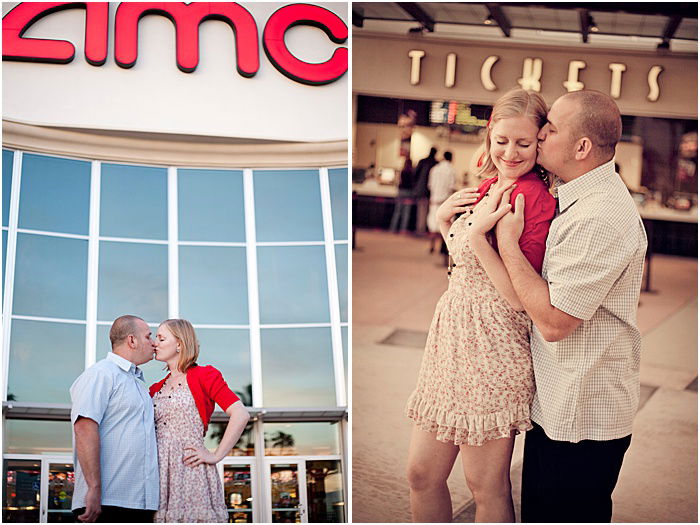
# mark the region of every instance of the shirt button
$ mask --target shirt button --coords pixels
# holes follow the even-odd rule
[[[472,214],[473,214],[473,210],[470,210],[469,213]]]
[[[450,275],[451,275],[451,271],[448,271],[447,274]]]
[[[467,224],[470,226],[473,224],[470,222]]]
[[[456,267],[456,263],[455,265],[453,262],[452,267]]]
[[[454,237],[454,234],[450,233],[452,234],[449,234],[449,237]]]

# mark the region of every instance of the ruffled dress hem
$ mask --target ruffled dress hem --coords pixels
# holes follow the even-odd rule
[[[426,399],[422,398],[418,392],[414,392],[409,398],[405,411],[406,416],[412,419],[420,430],[436,434],[436,439],[443,442],[461,445],[481,446],[488,441],[509,437],[514,429],[518,433],[532,429],[530,417],[530,403],[525,403],[509,407],[500,411],[482,414],[456,414],[443,409]]]

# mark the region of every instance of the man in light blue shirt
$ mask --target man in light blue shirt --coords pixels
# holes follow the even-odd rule
[[[115,320],[110,331],[112,350],[107,357],[84,371],[70,388],[72,404],[71,421],[73,425],[75,480],[72,509],[81,522],[151,522],[159,504],[159,476],[153,405],[138,365],[151,361],[155,347],[150,328],[144,320],[128,314]]]

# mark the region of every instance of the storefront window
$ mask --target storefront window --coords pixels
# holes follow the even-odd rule
[[[91,169],[90,162],[40,155],[24,154],[22,158],[22,168],[18,228],[87,235],[89,228],[90,177]]]
[[[88,240],[19,233],[17,237],[17,249],[15,270],[13,314],[32,316],[51,317],[84,320],[86,315],[87,264]]]
[[[4,454],[67,454],[72,455],[72,429],[70,421],[53,421],[14,419],[5,419]]]
[[[161,168],[103,163],[101,167],[100,235],[110,237],[123,237],[162,240],[167,239],[167,169]]]
[[[343,492],[343,480],[340,460],[315,460],[306,462],[306,476],[308,509],[309,513],[308,518],[309,523],[338,523],[345,522],[345,512]]]
[[[270,456],[323,455],[331,455],[340,454],[339,435],[339,426],[337,422],[312,422],[308,423],[264,423],[265,455]]]
[[[330,328],[291,328],[289,329],[265,329],[261,330],[263,393],[265,406],[283,407],[300,406],[304,407],[319,406],[336,406],[333,360]]]
[[[346,168],[340,169],[328,169],[330,187],[332,216],[333,220],[333,232],[335,240],[348,240],[348,172]]]
[[[8,399],[21,402],[70,403],[69,389],[74,380],[84,369],[85,326],[81,324],[20,320],[14,319],[12,324],[8,381]]]
[[[124,314],[131,313],[151,322],[159,323],[168,317],[168,274],[167,245],[101,241],[100,245],[99,258],[98,309],[98,320],[111,321]]]
[[[258,246],[258,267],[260,310],[260,319],[262,324],[312,323],[329,322],[328,284],[326,270],[325,251],[323,246]]]
[[[2,226],[7,227],[9,224],[9,212],[11,192],[13,162],[14,152],[12,151],[3,149],[2,154]]]
[[[256,238],[258,242],[279,241],[324,241],[319,174],[317,170],[289,170],[285,171],[254,171]]]
[[[3,485],[3,522],[31,522],[38,523],[40,519],[40,486],[41,462],[32,460],[12,460],[4,460],[4,471],[5,481]]]
[[[246,259],[246,247],[179,246],[179,271],[180,315],[193,323],[224,324],[248,324],[248,297]]]
[[[335,257],[337,277],[339,301],[340,305],[340,312],[341,322],[348,322],[348,248],[348,244],[337,244],[335,247]]]
[[[180,241],[221,242],[245,242],[245,225],[243,191],[243,176],[241,171],[178,169],[178,237]]]

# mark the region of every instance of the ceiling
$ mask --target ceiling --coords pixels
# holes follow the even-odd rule
[[[415,35],[438,35],[455,31],[488,37],[517,40],[528,35],[535,37],[544,35],[582,44],[610,41],[631,42],[653,44],[658,50],[670,50],[672,42],[684,51],[697,49],[697,3],[673,3],[660,1],[649,3],[632,2],[608,3],[557,3],[539,2],[493,3],[441,2],[405,3],[352,2],[353,25],[356,30],[410,26],[402,30]]]

